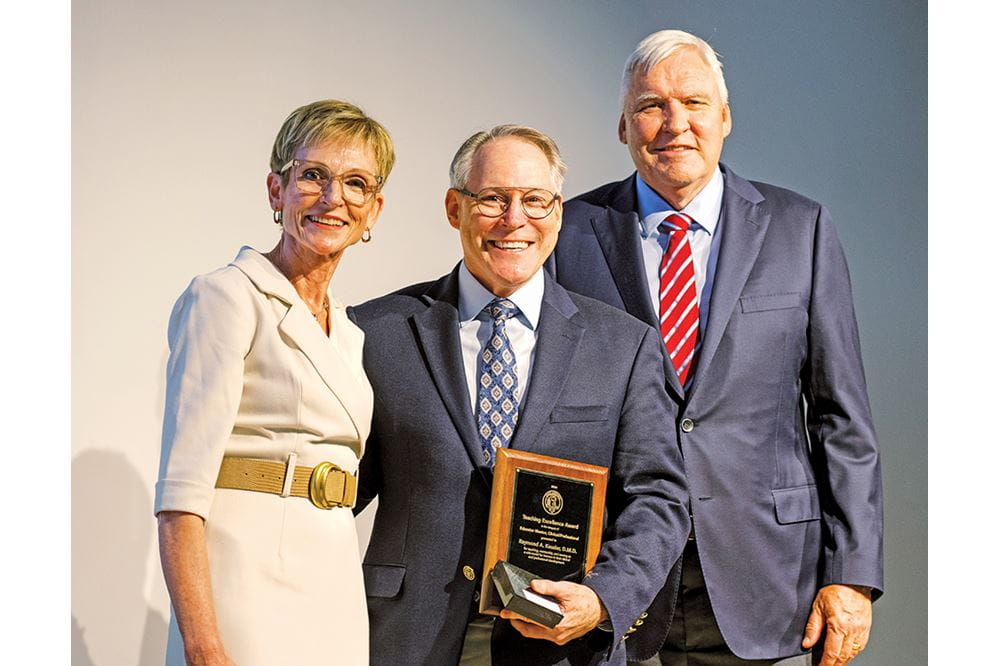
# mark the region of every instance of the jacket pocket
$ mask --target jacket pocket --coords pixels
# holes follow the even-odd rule
[[[571,406],[567,405],[554,407],[550,415],[550,422],[555,423],[584,422],[589,422],[604,421],[608,420],[608,407],[604,405],[578,406]]]
[[[368,597],[391,598],[399,596],[406,569],[404,565],[387,565],[363,563],[363,575],[366,593]]]
[[[781,293],[781,294],[745,296],[739,298],[742,313],[747,313],[800,307],[804,307],[799,293]]]
[[[777,522],[781,524],[789,524],[819,519],[821,515],[818,494],[815,484],[797,487],[778,489],[771,489],[774,502]]]

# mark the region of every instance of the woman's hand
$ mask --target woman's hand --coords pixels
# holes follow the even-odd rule
[[[175,511],[164,511],[158,514],[158,524],[160,559],[175,616],[184,643],[185,655],[188,664],[194,666],[236,666],[234,662],[226,653],[219,634],[214,609],[206,545],[204,521],[199,515]]]

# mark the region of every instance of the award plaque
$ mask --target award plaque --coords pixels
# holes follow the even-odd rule
[[[600,547],[608,472],[608,468],[501,447],[497,452],[492,491],[479,609],[482,613],[496,615],[510,602],[510,597],[505,601],[498,592],[491,573],[500,561],[513,565],[512,571],[522,570],[527,579],[539,578],[579,582],[595,563]]]

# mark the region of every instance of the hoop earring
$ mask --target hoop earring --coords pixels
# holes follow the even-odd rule
[[[372,235],[370,229],[366,228],[363,233],[360,240],[364,243],[369,243],[372,239]]]
[[[282,225],[282,210],[273,210],[272,216],[274,223],[278,225]]]

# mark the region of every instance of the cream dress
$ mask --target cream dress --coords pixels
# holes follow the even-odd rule
[[[368,621],[354,518],[350,508],[318,509],[307,499],[214,487],[223,454],[286,462],[289,452],[297,454],[297,464],[309,466],[328,460],[355,474],[370,427],[373,395],[361,365],[363,333],[347,319],[343,306],[331,299],[329,340],[288,280],[258,251],[244,246],[230,265],[194,279],[178,300],[170,317],[166,398],[159,479],[156,485],[154,512],[177,509],[204,517],[212,588],[223,645],[238,665],[323,664],[368,664]],[[184,664],[183,646],[174,617],[169,630],[166,664]]]

